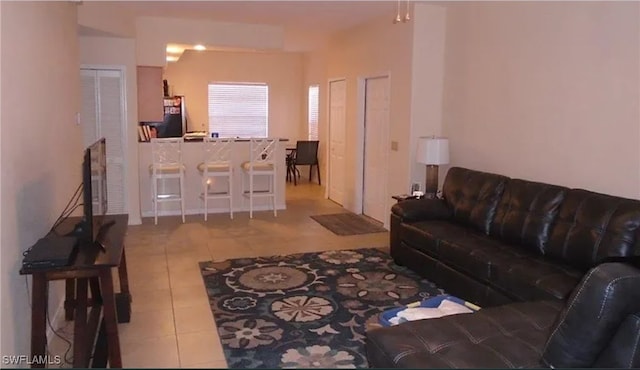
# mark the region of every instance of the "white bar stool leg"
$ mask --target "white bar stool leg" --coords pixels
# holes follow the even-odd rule
[[[204,207],[204,221],[207,221],[208,213],[208,196],[207,198],[208,192],[208,178],[207,173],[205,173],[203,179],[203,187]]]
[[[153,197],[154,215],[154,222],[156,226],[158,222],[158,214],[157,210],[158,206],[158,200],[157,193],[158,195],[157,182],[157,178],[154,170],[154,172],[152,176],[152,183],[153,181],[152,188]]]
[[[253,189],[254,181],[254,177],[252,171],[250,171],[249,176],[249,192],[250,212],[250,218],[253,218],[253,197],[254,187]]]
[[[229,186],[228,190],[229,198],[229,204],[230,218],[233,219],[233,201],[232,203],[233,195],[233,190],[232,182],[233,172],[230,170],[228,177],[228,186]]]
[[[274,217],[277,217],[276,200],[276,174],[274,174],[270,177],[272,177],[272,190],[271,188],[272,196],[272,200],[274,215]]]
[[[180,176],[179,181],[181,209],[182,218],[182,222],[185,223],[185,209],[184,188],[184,170],[180,168]]]

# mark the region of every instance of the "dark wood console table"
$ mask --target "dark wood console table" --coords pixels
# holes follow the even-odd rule
[[[74,319],[73,360],[73,368],[87,368],[93,352],[92,367],[106,367],[107,360],[110,368],[121,368],[122,364],[117,323],[116,293],[113,286],[112,268],[117,267],[120,281],[120,295],[127,297],[127,305],[130,301],[124,243],[128,220],[128,215],[107,215],[103,222],[116,221],[106,231],[103,238],[104,250],[96,245],[79,245],[77,254],[73,263],[64,267],[29,269],[23,268],[19,274],[33,274],[32,305],[31,356],[46,356],[46,327],[48,299],[48,282],[54,280],[65,280],[65,318],[69,320]],[[70,218],[57,228],[59,235],[71,231],[80,218]],[[34,363],[31,367],[44,367],[44,363],[38,364]],[[100,323],[100,333],[97,332]],[[96,342],[95,352],[93,346]]]

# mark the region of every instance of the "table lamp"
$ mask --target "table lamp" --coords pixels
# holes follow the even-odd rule
[[[449,164],[449,159],[448,138],[432,136],[430,137],[422,137],[418,138],[416,154],[416,162],[426,164],[425,197],[432,198],[436,196],[438,188],[438,177],[439,165]]]

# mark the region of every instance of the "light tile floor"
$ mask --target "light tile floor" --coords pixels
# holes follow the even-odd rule
[[[235,213],[232,221],[227,214],[210,214],[206,223],[201,215],[188,216],[185,224],[181,223],[180,217],[161,217],[155,226],[152,218],[143,218],[143,224],[129,227],[126,242],[127,263],[130,287],[133,299],[131,321],[125,324],[119,324],[122,358],[125,367],[142,368],[225,368],[226,364],[198,265],[200,261],[288,254],[329,250],[371,247],[386,248],[389,243],[389,233],[381,233],[350,236],[337,236],[311,219],[311,215],[342,212],[342,207],[324,198],[324,187],[304,182],[295,186],[287,184],[287,209],[279,212],[276,218],[270,211],[254,212],[254,219],[249,219],[248,212]],[[64,353],[66,345],[56,337],[50,345],[50,353]],[[67,323],[59,330],[64,336],[71,337],[72,326]]]

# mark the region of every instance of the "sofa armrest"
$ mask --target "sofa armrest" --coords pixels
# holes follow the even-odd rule
[[[394,205],[391,210],[393,214],[399,217],[404,222],[410,222],[434,219],[449,219],[452,215],[452,211],[442,199],[428,199],[424,198],[422,199],[413,199],[400,202]]]

